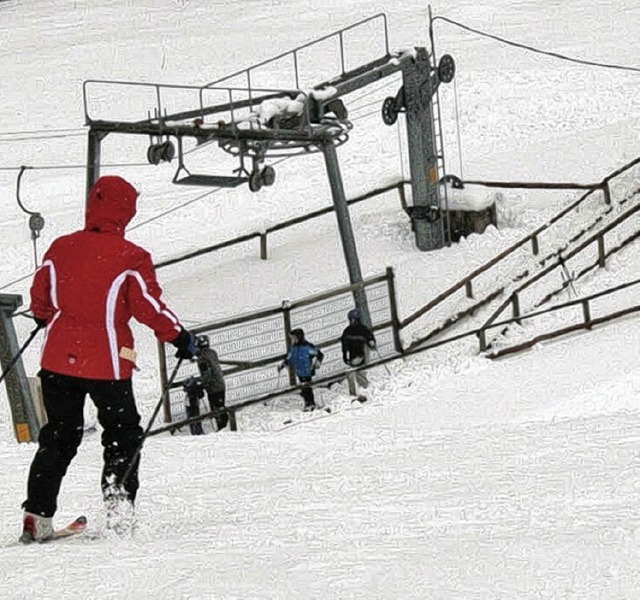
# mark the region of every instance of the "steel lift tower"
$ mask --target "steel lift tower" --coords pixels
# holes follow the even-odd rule
[[[178,161],[173,184],[232,188],[246,183],[254,193],[275,182],[275,170],[266,162],[272,158],[321,152],[324,157],[349,277],[352,284],[362,283],[362,276],[336,149],[348,140],[351,127],[346,101],[348,95],[388,76],[401,73],[402,85],[394,97],[388,97],[382,104],[382,119],[391,126],[401,112],[406,114],[413,205],[410,209],[418,248],[425,251],[440,248],[448,241],[446,201],[440,197],[438,181],[445,174],[437,92],[439,84],[453,79],[455,69],[452,57],[444,55],[436,67],[434,54],[422,47],[395,53],[390,51],[386,15],[378,14],[362,21],[224,78],[200,86],[176,85],[121,81],[87,80],[83,86],[85,118],[88,128],[87,191],[100,175],[101,143],[110,134],[149,136],[147,159],[151,163]],[[225,152],[238,158],[238,167],[230,174],[201,174],[190,171],[186,165],[185,140],[194,139],[196,148],[212,142]],[[327,44],[334,49],[340,73],[305,89],[302,85],[301,57],[326,52]],[[367,45],[372,46],[372,30],[379,30],[376,38],[381,44],[381,56],[364,64],[346,67],[349,56],[345,49],[350,38],[366,37]],[[253,85],[262,71],[288,71],[286,78],[292,85],[287,88],[260,88]],[[356,304],[368,318],[366,297],[361,287],[355,294]],[[115,107],[120,107],[122,114],[104,117]],[[184,110],[175,110],[177,104],[189,106]],[[227,84],[240,81],[236,87]]]

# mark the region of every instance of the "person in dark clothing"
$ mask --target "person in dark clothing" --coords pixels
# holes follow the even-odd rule
[[[349,311],[348,316],[349,324],[343,331],[341,338],[342,357],[345,364],[351,367],[358,367],[365,364],[368,360],[368,354],[370,349],[376,349],[376,344],[375,337],[370,329],[361,322],[361,314],[360,310],[356,308]],[[357,395],[357,386],[364,388],[368,387],[368,381],[365,371],[348,372],[347,378],[350,395]]]
[[[119,176],[104,176],[91,187],[88,200],[85,229],[55,239],[35,274],[31,290],[31,310],[38,325],[46,329],[39,373],[48,422],[40,431],[37,450],[29,470],[21,542],[44,541],[54,533],[52,522],[62,481],[82,439],[84,398],[89,395],[97,408],[99,422],[103,429],[102,438],[104,465],[100,482],[108,512],[122,501],[132,509],[139,485],[137,453],[143,434],[133,392],[131,379],[136,359],[132,332],[128,323],[132,317],[152,329],[159,341],[171,343],[178,348],[177,357],[190,360],[195,354],[195,336],[183,328],[164,302],[149,252],[125,239],[125,228],[136,213],[137,189]],[[125,482],[124,477],[131,464],[132,468]]]
[[[226,386],[222,369],[219,363],[217,352],[211,348],[208,336],[199,335],[197,339],[197,354],[196,359],[199,373],[199,377],[191,377],[184,382],[183,387],[188,396],[187,411],[187,417],[194,417],[200,414],[199,406],[200,400],[206,394],[211,412],[215,412],[225,407]],[[215,418],[218,431],[227,426],[229,418],[226,412],[221,412]],[[198,422],[190,425],[192,435],[199,435],[203,434],[202,424]]]
[[[324,356],[320,349],[306,339],[302,329],[298,328],[290,331],[291,347],[286,357],[278,367],[279,372],[290,364],[294,370],[296,375],[303,386],[301,392],[304,402],[304,411],[313,411],[316,407],[314,393],[311,383],[316,371],[321,365]]]

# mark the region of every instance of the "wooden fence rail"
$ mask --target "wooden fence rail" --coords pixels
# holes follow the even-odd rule
[[[239,244],[256,239],[260,240],[260,257],[263,261],[268,259],[267,241],[268,235],[335,211],[334,206],[328,206],[282,222],[267,228],[263,231],[255,231],[188,253],[178,257],[160,261],[155,265],[156,269],[162,268],[182,262]],[[407,206],[404,185],[409,185],[410,181],[403,180],[378,188],[346,201],[349,206],[388,192],[397,189],[401,206],[406,210]]]
[[[508,306],[512,306],[512,313],[514,317],[519,318],[520,314],[519,294],[534,283],[538,281],[552,271],[562,266],[563,263],[580,253],[593,244],[597,244],[598,252],[598,256],[597,265],[602,268],[605,266],[607,254],[605,250],[604,238],[607,233],[613,230],[640,210],[640,204],[638,204],[617,217],[610,223],[566,254],[557,258],[556,262],[552,263],[528,279],[523,283],[496,309],[485,323],[484,328],[489,327],[504,311]],[[629,239],[631,240],[635,239],[636,233]],[[481,350],[484,351],[488,348],[481,346]]]

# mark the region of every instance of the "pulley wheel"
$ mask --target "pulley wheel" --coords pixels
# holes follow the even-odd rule
[[[453,79],[455,75],[455,62],[452,56],[448,54],[444,54],[440,59],[438,66],[438,76],[440,81],[444,83],[450,83]]]
[[[261,172],[261,177],[262,181],[265,186],[272,186],[275,181],[276,174],[274,168],[270,166],[265,166]]]
[[[175,155],[175,148],[173,144],[170,140],[168,140],[161,144],[160,143],[161,160],[164,162],[171,162]]]
[[[388,97],[383,101],[382,112],[382,116],[383,122],[387,125],[393,125],[397,120],[398,114],[398,110],[396,105],[396,101],[394,97]]]
[[[249,178],[249,187],[252,192],[258,192],[262,187],[264,182],[263,181],[261,172],[256,170],[257,171],[252,172]]]
[[[149,146],[147,153],[147,158],[149,163],[154,165],[158,165],[162,162],[162,158],[163,150],[161,145],[153,144]]]

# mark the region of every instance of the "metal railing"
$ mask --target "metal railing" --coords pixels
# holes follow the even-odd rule
[[[635,313],[640,311],[640,305],[636,304],[629,307],[611,312],[599,317],[592,317],[592,309],[593,301],[639,284],[640,278],[632,281],[583,297],[550,307],[548,309],[521,315],[514,316],[510,319],[499,322],[495,322],[477,331],[480,342],[480,350],[485,351],[484,337],[486,330],[509,326],[516,323],[521,325],[523,321],[529,321],[554,312],[558,312],[577,306],[581,308],[581,318],[579,322],[566,325],[568,318],[563,318],[564,325],[533,337],[523,342],[507,347],[498,349],[485,355],[490,358],[498,358],[513,353],[528,349],[538,343],[582,330],[589,330],[597,325]]]
[[[366,294],[373,330],[377,340],[377,350],[381,356],[398,355],[402,350],[398,333],[398,321],[393,270],[389,267],[384,274],[367,279],[359,284],[345,286],[298,300],[285,302],[280,306],[199,326],[192,329],[195,334],[208,336],[211,346],[216,349],[222,365],[232,365],[224,370],[226,386],[226,405],[231,410],[257,402],[266,393],[274,392],[281,393],[296,382],[292,370],[287,377],[281,377],[275,368],[289,350],[289,330],[302,326],[308,338],[325,353],[321,375],[339,379],[344,377],[346,368],[343,364],[340,337],[346,325],[346,314],[354,305],[354,291],[361,288]],[[185,413],[185,400],[182,385],[187,378],[196,374],[196,365],[184,361],[174,382],[164,398],[164,422],[182,421]],[[168,379],[167,375],[176,366],[172,348],[159,344],[161,382],[165,390]]]
[[[564,267],[569,260],[585,251],[593,245],[597,245],[597,258],[595,262],[587,266],[583,271],[564,281],[560,289],[550,293],[537,303],[538,306],[548,301],[560,291],[564,290],[569,284],[596,267],[604,268],[608,257],[617,252],[636,239],[640,235],[637,229],[618,245],[612,248],[607,252],[605,246],[605,236],[617,228],[640,211],[640,202],[617,217],[610,223],[585,240],[576,247],[566,253],[559,255],[556,261],[552,263],[522,283],[494,311],[481,328],[480,341],[481,351],[485,351],[489,346],[486,340],[485,330],[493,326],[497,320],[510,305],[512,309],[512,315],[516,322],[522,317],[520,297],[523,291],[557,269]],[[640,187],[633,196],[640,196]]]
[[[97,121],[113,121],[132,124],[155,123],[169,127],[168,123],[184,120],[200,118],[204,120],[207,116],[225,114],[225,127],[234,130],[244,122],[250,122],[261,128],[261,123],[255,120],[256,110],[265,101],[281,98],[299,99],[307,118],[301,119],[299,128],[308,128],[310,121],[308,97],[306,93],[298,89],[286,89],[264,88],[249,90],[241,87],[199,86],[112,80],[85,80],[83,84],[83,104],[86,124],[90,125]],[[129,88],[146,91],[144,107],[138,109],[140,114],[131,118],[104,119],[92,114],[92,105],[98,102],[92,90],[99,87],[107,88],[109,107],[118,106],[119,100],[128,110],[135,101],[127,92]],[[189,110],[175,112],[176,108],[170,111],[169,95],[173,94],[175,98],[183,93],[194,94]],[[213,97],[215,93],[220,99],[217,104],[205,103],[205,96]],[[115,91],[120,89],[122,98]]]
[[[359,28],[368,23],[378,20],[382,20],[384,31],[384,38],[385,56],[390,54],[388,35],[388,26],[386,14],[379,13],[330,34],[321,37],[302,45],[244,69],[242,69],[224,77],[211,82],[203,87],[213,86],[234,78],[245,75],[246,79],[247,89],[252,90],[252,85],[251,74],[259,69],[288,57],[292,58],[294,70],[294,88],[300,88],[299,62],[298,58],[301,51],[312,47],[332,38],[338,38],[340,53],[341,76],[346,75],[346,60],[344,46],[344,38],[346,33],[355,29]]]
[[[400,322],[401,331],[429,313],[459,291],[464,289],[466,298],[475,299],[474,283],[481,276],[487,274],[500,263],[514,256],[517,251],[531,244],[531,252],[534,257],[540,253],[540,236],[562,220],[578,211],[590,196],[597,191],[602,191],[606,208],[603,213],[611,213],[611,197],[610,182],[617,177],[640,163],[640,156],[612,173],[597,184],[500,182],[490,181],[470,181],[465,183],[499,188],[548,189],[589,189],[586,193],[559,212],[553,217],[535,230],[476,269]],[[408,345],[407,350],[418,346],[463,320],[505,293],[509,284],[494,288],[482,298],[464,310],[451,315],[442,325]],[[602,214],[570,239],[568,244],[574,243],[587,232],[599,225],[602,219]],[[556,249],[538,261],[538,265],[542,266],[568,247],[564,246],[561,250]],[[529,275],[531,270],[526,269],[514,276],[509,283],[516,282]]]

